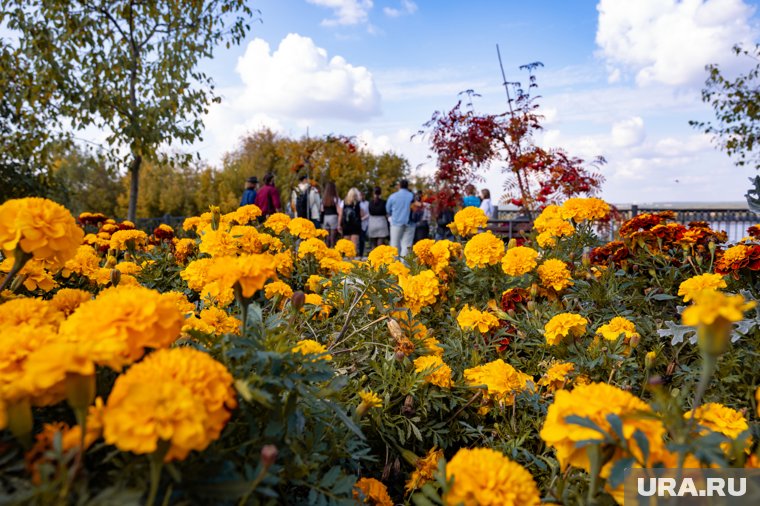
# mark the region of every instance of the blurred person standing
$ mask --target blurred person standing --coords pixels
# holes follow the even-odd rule
[[[368,210],[369,214],[367,235],[370,243],[370,249],[385,243],[389,236],[389,225],[386,208],[386,200],[381,198],[382,191],[380,187],[374,187],[373,198],[368,204]]]
[[[358,253],[359,245],[359,239],[361,234],[362,218],[362,212],[360,202],[360,192],[355,188],[351,188],[348,192],[342,206],[338,206],[338,231],[346,238],[350,239],[355,244]]]
[[[412,217],[411,221],[415,224],[415,232],[413,242],[415,244],[423,239],[429,238],[430,234],[430,224],[431,214],[430,205],[423,200],[423,191],[417,190],[412,206]]]
[[[324,229],[328,231],[327,243],[328,247],[333,247],[337,241],[338,227],[338,211],[339,201],[336,186],[334,182],[330,181],[325,186],[322,198],[323,224]]]
[[[469,184],[464,187],[465,195],[463,199],[463,207],[480,207],[481,200],[476,194],[476,189],[474,185]]]
[[[410,222],[411,206],[414,196],[408,188],[408,180],[402,179],[399,183],[399,189],[390,196],[386,203],[386,211],[389,217],[390,223],[390,245],[397,248],[400,256],[402,257],[406,255],[412,245],[416,228],[414,224]]]
[[[295,217],[308,219],[314,223],[318,229],[320,226],[319,216],[321,200],[318,192],[312,187],[311,183],[304,173],[299,178],[299,184],[291,191],[290,205]],[[316,208],[316,214],[314,211]]]
[[[359,194],[360,198],[361,218],[361,231],[359,239],[359,244],[358,253],[359,257],[364,257],[365,247],[367,240],[367,236],[369,224],[369,202],[365,198],[364,194],[360,190]]]
[[[255,203],[257,193],[258,179],[255,175],[246,179],[245,185],[245,189],[240,203],[240,207],[247,205],[251,205]]]
[[[491,200],[490,191],[487,189],[481,189],[481,198],[482,198],[479,208],[483,210],[489,220],[494,219],[494,207]]]
[[[255,203],[262,211],[262,216],[259,218],[262,222],[269,216],[277,212],[281,209],[281,204],[279,192],[275,186],[274,178],[274,174],[268,172],[264,177],[264,184],[258,192],[256,196]]]

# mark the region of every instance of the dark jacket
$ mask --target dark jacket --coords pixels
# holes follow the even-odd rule
[[[255,203],[257,193],[255,189],[249,188],[244,191],[240,204],[241,207],[246,205],[250,205]]]
[[[281,208],[281,205],[279,193],[273,184],[267,184],[260,189],[257,194],[255,199],[255,203],[262,211],[262,215],[267,216],[273,214]]]

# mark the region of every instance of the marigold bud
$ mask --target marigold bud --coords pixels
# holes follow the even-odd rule
[[[305,292],[298,290],[300,291],[295,291],[291,297],[291,304],[295,310],[299,310],[304,307],[305,301]]]
[[[95,374],[85,375],[74,373],[67,373],[65,381],[65,388],[67,401],[73,410],[81,409],[85,409],[89,407],[95,399],[96,387]]]
[[[28,278],[28,274],[24,273],[25,274],[20,274],[15,277],[9,287],[9,290],[14,293],[18,291]]]
[[[105,266],[107,268],[113,268],[117,265],[117,260],[116,256],[109,254],[106,259]]]
[[[653,365],[656,358],[656,352],[654,351],[649,351],[645,356],[645,368],[647,369],[651,369]]]
[[[711,240],[708,244],[708,249],[711,255],[714,255],[716,250],[716,244],[715,242]]]
[[[11,433],[26,445],[31,443],[31,435],[33,427],[33,418],[30,404],[28,398],[18,402],[7,405],[7,426]]]
[[[262,465],[267,468],[272,466],[275,462],[278,456],[278,449],[275,445],[269,444],[263,446],[261,450],[261,457]]]
[[[115,269],[111,269],[110,276],[110,281],[112,285],[112,286],[117,287],[121,279],[121,271],[118,271],[120,270],[113,268]]]
[[[387,326],[389,331],[391,335],[394,339],[399,340],[405,336],[405,335],[399,324],[395,319],[389,318],[387,321]]]
[[[516,238],[511,238],[508,242],[507,246],[507,250],[511,249],[517,246],[517,242]]]

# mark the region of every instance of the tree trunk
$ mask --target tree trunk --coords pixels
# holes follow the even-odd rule
[[[129,167],[130,179],[131,177],[130,186],[128,217],[126,218],[134,223],[136,218],[136,210],[138,199],[139,177],[139,172],[141,165],[142,159],[141,155],[133,154],[133,159]]]

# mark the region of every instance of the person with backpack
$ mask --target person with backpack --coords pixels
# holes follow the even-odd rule
[[[328,231],[327,242],[328,247],[332,247],[336,244],[339,223],[338,218],[338,212],[340,201],[337,195],[337,191],[335,183],[331,181],[325,185],[322,200],[322,221],[324,229]]]
[[[264,185],[258,192],[256,196],[255,203],[262,211],[262,216],[258,219],[262,222],[269,216],[279,211],[281,204],[279,192],[275,186],[274,181],[274,174],[269,173],[264,176]]]
[[[363,214],[360,203],[359,191],[355,188],[351,188],[344,199],[343,204],[338,210],[338,231],[342,234],[344,238],[350,239],[354,243],[358,252],[360,238]]]
[[[370,248],[374,248],[381,244],[384,244],[389,236],[389,226],[386,208],[386,203],[385,199],[381,198],[382,190],[379,186],[374,188],[374,197],[369,203],[368,209],[369,213],[368,230],[367,235],[370,242]]]
[[[295,217],[308,219],[314,223],[317,228],[320,228],[319,211],[321,200],[318,192],[313,189],[309,180],[304,173],[299,178],[299,183],[293,190],[291,194],[291,208]],[[316,208],[316,214],[314,211]]]
[[[402,179],[399,183],[399,190],[390,195],[386,203],[386,209],[390,222],[390,245],[397,248],[401,257],[405,257],[412,245],[416,228],[416,224],[411,222],[411,205],[414,199],[414,195],[408,188],[408,180]]]

